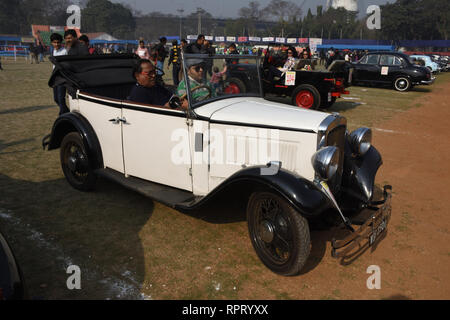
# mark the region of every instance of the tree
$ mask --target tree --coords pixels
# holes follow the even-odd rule
[[[81,13],[82,19],[82,28],[83,32],[106,32],[118,38],[134,38],[134,33],[136,26],[135,18],[134,18],[130,9],[119,3],[113,3],[108,0],[91,0],[86,3],[86,7],[83,8]]]

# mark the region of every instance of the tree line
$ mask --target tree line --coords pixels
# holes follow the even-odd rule
[[[203,9],[198,7],[194,12],[181,15],[182,12],[167,14],[159,12],[142,13],[123,3],[113,3],[108,0],[82,0],[80,4],[81,10],[81,29],[82,33],[93,32],[105,32],[121,39],[137,39],[156,40],[162,35],[180,35],[184,37],[189,34],[203,33],[209,35],[259,36],[312,37],[331,39],[340,39],[421,40],[448,39],[450,31],[450,0],[401,0],[381,6],[381,30],[369,30],[365,24],[368,17],[358,18],[358,13],[330,7],[327,11],[323,6],[317,6],[315,15],[310,8],[303,17],[302,6],[290,1],[272,0],[266,7],[253,0],[238,10],[238,18],[219,19]],[[66,11],[72,1],[66,0],[0,0],[0,34],[30,34],[30,24],[57,25],[65,25],[69,15]]]

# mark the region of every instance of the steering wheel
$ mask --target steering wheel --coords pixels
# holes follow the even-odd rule
[[[202,88],[206,88],[208,90],[208,94],[207,95],[203,97],[203,96],[198,99],[195,100],[200,101],[202,101],[207,99],[211,97],[212,93],[211,88],[209,86],[205,85],[200,85],[195,87],[191,89],[190,88],[191,93]],[[180,100],[186,99],[187,95],[187,92],[180,97]]]

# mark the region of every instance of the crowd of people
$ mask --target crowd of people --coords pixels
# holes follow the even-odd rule
[[[196,54],[203,54],[214,55],[217,51],[230,55],[250,54],[276,56],[281,56],[283,62],[276,68],[276,64],[270,65],[268,75],[264,80],[271,82],[276,77],[282,77],[286,72],[294,69],[313,70],[316,63],[309,48],[296,48],[292,46],[282,46],[278,48],[264,49],[260,47],[243,47],[241,53],[234,43],[220,49],[202,35],[198,35],[196,40],[189,44],[184,38],[180,42],[173,40],[169,49],[166,37],[160,37],[158,44],[148,45],[141,39],[137,47],[128,46],[121,48],[114,46],[91,46],[87,35],[82,35],[78,38],[75,30],[67,30],[63,37],[57,33],[53,33],[50,38],[52,47],[51,54],[55,56],[66,55],[82,55],[116,53],[134,53],[141,58],[132,73],[137,82],[130,94],[129,99],[133,101],[168,106],[172,96],[163,85],[162,77],[164,73],[164,68],[172,69],[172,77],[177,96],[181,97],[181,108],[187,108],[186,89],[182,67],[182,52]],[[213,59],[189,59],[186,63],[187,72],[190,88],[207,84],[212,90],[200,89],[195,91],[195,98],[200,97],[208,93],[213,96],[219,92],[221,84],[230,64],[238,63],[239,58],[235,57],[226,59],[222,69],[213,65]],[[320,63],[328,67],[335,60],[358,61],[364,53],[359,51],[342,51],[331,49],[327,51],[319,51]],[[55,102],[59,105],[61,115],[69,110],[65,101],[66,90],[64,86],[55,86],[53,89]],[[31,61],[38,63],[43,61],[43,47],[41,43],[31,51],[33,56]],[[64,39],[65,45],[62,45]]]

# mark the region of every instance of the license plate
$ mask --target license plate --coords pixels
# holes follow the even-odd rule
[[[379,235],[383,233],[387,226],[387,220],[388,219],[384,218],[383,219],[380,223],[374,230],[372,234],[370,235],[369,240],[369,245],[372,246],[375,242]]]

